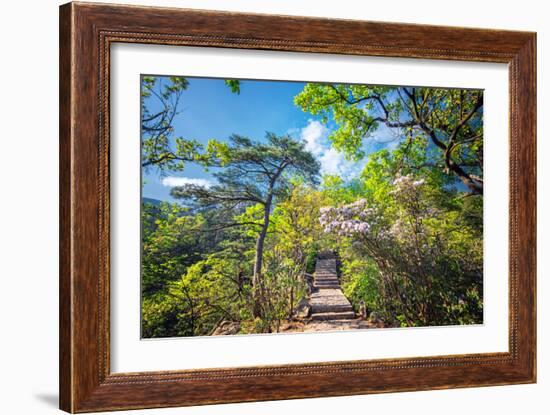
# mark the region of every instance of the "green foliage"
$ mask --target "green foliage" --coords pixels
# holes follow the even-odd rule
[[[283,198],[292,182],[298,178],[315,184],[319,170],[319,164],[310,152],[305,151],[303,142],[299,142],[288,136],[278,136],[267,132],[265,143],[255,142],[246,137],[235,135],[231,136],[229,145],[212,146],[217,155],[217,163],[224,170],[214,173],[218,183],[209,189],[195,185],[189,185],[173,188],[171,193],[174,197],[186,200],[195,205],[198,210],[215,209],[224,213],[223,218],[241,216],[244,210],[245,216],[229,222],[220,223],[219,227],[240,227],[256,233],[256,240],[252,286],[253,286],[253,316],[265,319],[272,314],[269,298],[268,275],[263,274],[264,249],[266,237],[271,220],[271,211],[277,199]],[[293,174],[294,180],[289,179]]]
[[[370,87],[359,85],[325,84],[310,83],[305,86],[303,91],[295,99],[295,104],[314,115],[319,115],[324,123],[333,120],[338,124],[339,128],[332,133],[329,138],[333,143],[335,148],[343,152],[350,158],[359,159],[363,158],[364,153],[361,147],[363,139],[380,126],[380,120],[371,113],[375,108],[376,102],[365,97],[377,96],[384,100],[392,89],[387,87]],[[401,108],[397,100],[388,106],[390,110],[397,111]]]
[[[173,76],[167,77],[143,76],[141,80],[141,133],[142,155],[142,168],[146,170],[155,168],[162,174],[168,171],[180,171],[184,170],[186,163],[197,163],[207,166],[214,161],[210,160],[221,152],[223,146],[217,142],[208,143],[206,150],[197,140],[180,137],[174,137],[174,121],[179,112],[180,105],[183,94],[189,87],[189,83],[186,78]],[[240,93],[240,80],[226,80],[225,83],[232,92],[238,94]]]
[[[217,180],[217,184],[208,189],[194,185],[188,185],[173,188],[172,193],[174,197],[195,203],[202,208],[216,207],[230,210],[234,214],[243,212],[243,208],[258,204],[265,207],[271,197],[284,194],[290,183],[289,179],[292,175],[301,177],[305,180],[315,183],[319,168],[319,164],[310,153],[304,150],[304,144],[286,136],[277,136],[268,132],[265,142],[256,142],[246,137],[235,135],[231,136],[229,144],[217,142],[213,139],[208,146],[208,152],[211,157],[211,163],[224,168],[214,174]]]
[[[363,300],[368,312],[373,311],[380,313],[384,310],[384,305],[381,296],[379,296],[382,286],[379,276],[379,270],[374,261],[368,257],[362,258],[349,252],[341,251],[344,255],[341,268],[343,291],[346,296],[354,306],[355,310],[359,312],[359,305]],[[386,320],[390,320],[392,316],[386,314]]]
[[[225,80],[225,84],[229,87],[232,93],[240,94],[240,87],[241,85],[239,80],[232,79],[230,80]]]
[[[392,176],[401,154],[396,150],[393,155],[384,150],[372,156],[362,175],[365,182],[363,198],[365,207],[354,212],[352,207],[330,213],[334,221],[330,226],[337,231],[342,220],[359,218],[369,225],[365,231],[337,235],[337,245],[341,254],[344,291],[357,310],[362,301],[370,311],[375,311],[388,325],[416,326],[478,323],[482,321],[482,292],[483,258],[482,235],[482,198],[478,196],[464,197],[464,193],[442,186],[440,172],[434,175],[432,171],[418,172],[416,176]],[[337,220],[340,211],[347,212],[347,218]]]
[[[142,153],[142,167],[146,169],[157,167],[161,172],[167,170],[183,170],[186,161],[192,161],[201,147],[199,143],[193,140],[187,140],[177,136],[172,144],[173,122],[178,112],[179,103],[183,93],[189,86],[187,79],[182,77],[176,77],[160,78],[152,76],[143,76],[141,80],[141,131]]]
[[[329,204],[345,203],[349,203],[356,199],[361,194],[363,183],[355,181],[350,182],[346,182],[340,177],[336,175],[327,175],[322,176],[321,188],[324,196],[330,200]]]
[[[295,97],[295,103],[305,111],[320,116],[323,122],[334,121],[338,126],[329,137],[335,148],[345,153],[348,158],[359,159],[364,157],[364,142],[378,132],[382,124],[387,129],[394,130],[411,144],[418,140],[430,142],[430,146],[424,145],[424,160],[430,159],[430,168],[440,170],[460,181],[474,194],[483,194],[483,122],[482,118],[483,90],[400,87],[390,87],[332,84],[307,84],[301,93]],[[421,153],[409,154],[410,146],[406,146],[401,148],[403,153],[402,161],[410,167],[423,168],[426,164],[416,164]]]
[[[244,278],[239,279],[243,274],[243,270],[238,261],[223,256],[211,255],[207,259],[199,261],[188,267],[187,271],[179,280],[169,283],[167,292],[161,295],[146,298],[142,305],[142,324],[144,337],[165,337],[207,335],[211,334],[221,320],[237,321],[244,316],[241,307],[246,304],[245,300],[250,292],[250,287]]]
[[[201,253],[197,250],[201,245],[201,239],[204,235],[199,232],[205,221],[201,215],[189,215],[186,209],[173,204],[163,203],[158,207],[144,202],[142,209],[142,295],[149,296],[164,290],[167,281],[174,281],[183,273],[190,264],[201,258]]]

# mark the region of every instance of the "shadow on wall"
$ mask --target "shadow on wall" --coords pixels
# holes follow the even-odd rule
[[[59,406],[59,399],[58,394],[50,393],[37,393],[39,394],[35,394],[35,397],[40,401],[46,404],[51,407],[58,408]]]

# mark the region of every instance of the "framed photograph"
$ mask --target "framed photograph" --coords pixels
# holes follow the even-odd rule
[[[60,7],[60,407],[68,413],[527,383],[536,382],[536,211],[536,34],[523,32],[98,4],[70,3]]]

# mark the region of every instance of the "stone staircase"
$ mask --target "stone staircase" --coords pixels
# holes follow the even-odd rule
[[[310,297],[311,311],[311,320],[317,321],[354,319],[356,317],[351,304],[342,292],[337,276],[336,265],[336,260],[333,254],[329,253],[324,253],[319,255],[316,263],[316,267],[314,275],[314,289]]]

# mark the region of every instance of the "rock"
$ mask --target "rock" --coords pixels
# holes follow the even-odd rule
[[[381,318],[379,314],[375,311],[374,311],[370,313],[369,320],[376,322],[381,321]]]
[[[227,321],[222,321],[214,331],[211,335],[234,335],[238,333],[240,329],[240,324],[239,322]]]
[[[304,274],[304,278],[306,283],[307,289],[307,293],[309,296],[312,292],[314,288],[314,278],[312,275],[308,274]]]
[[[295,311],[295,316],[298,318],[306,318],[310,316],[311,312],[311,306],[308,300],[304,298],[302,298],[298,303],[298,304]]]
[[[305,324],[304,322],[300,321],[291,321],[287,322],[284,322],[281,326],[279,331],[282,332],[300,332],[304,330]]]

